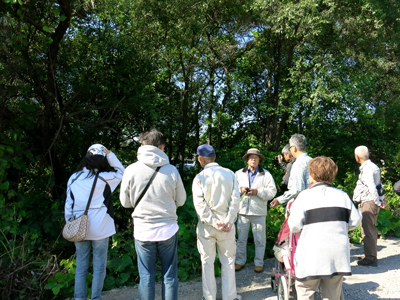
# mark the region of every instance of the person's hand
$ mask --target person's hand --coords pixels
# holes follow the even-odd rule
[[[280,204],[277,198],[275,198],[272,202],[271,200],[270,207],[272,208],[278,206]]]
[[[240,190],[241,195],[242,194],[246,193],[247,187],[241,187]]]
[[[381,203],[380,208],[385,209],[386,207],[386,202],[382,200]]]
[[[112,151],[108,150],[105,146],[103,149],[103,150],[106,154],[107,155]]]
[[[224,231],[227,232],[228,232],[232,229],[233,225],[234,224],[232,224],[228,222],[227,221]]]
[[[249,192],[247,192],[247,195],[252,196],[258,195],[257,194],[258,190],[255,188],[251,188]]]
[[[283,156],[281,155],[276,156],[278,157],[278,162],[281,163],[282,163],[283,159]]]
[[[217,230],[222,232],[224,227],[223,228],[223,224],[224,223],[220,222],[216,224],[218,225],[215,226],[215,230],[216,228]]]
[[[220,222],[216,224],[218,225],[217,226],[216,229],[221,232],[229,232],[232,228],[233,224],[232,224],[228,222],[224,223],[225,222]]]

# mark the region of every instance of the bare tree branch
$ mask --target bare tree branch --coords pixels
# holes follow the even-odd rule
[[[106,105],[102,106],[96,107],[91,107],[78,111],[70,113],[67,117],[71,119],[73,117],[84,113],[93,111],[98,110],[106,109],[114,107],[114,105]],[[119,104],[118,102],[117,106]]]

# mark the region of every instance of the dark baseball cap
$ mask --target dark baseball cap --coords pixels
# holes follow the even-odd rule
[[[207,144],[203,144],[203,145],[198,146],[196,156],[211,157],[216,156],[215,150],[212,146]]]

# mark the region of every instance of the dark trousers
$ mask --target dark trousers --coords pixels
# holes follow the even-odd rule
[[[377,243],[378,233],[376,225],[377,225],[377,220],[380,209],[380,207],[376,205],[374,201],[366,201],[368,202],[363,202],[357,207],[362,214],[362,218],[361,231],[363,239],[364,247],[365,258],[372,261],[377,261]]]

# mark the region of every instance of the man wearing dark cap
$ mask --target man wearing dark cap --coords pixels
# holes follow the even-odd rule
[[[216,300],[217,291],[214,270],[214,264],[217,248],[221,264],[222,300],[238,300],[242,297],[236,293],[235,267],[235,260],[236,246],[235,237],[235,228],[234,224],[239,207],[239,189],[234,174],[231,170],[221,167],[215,160],[216,156],[214,148],[210,145],[205,144],[198,146],[196,154],[198,161],[203,169],[194,179],[192,187],[193,201],[199,221],[197,227],[197,242],[198,250],[201,256],[202,268],[203,300]]]
[[[277,191],[276,190],[274,179],[268,171],[262,168],[259,164],[264,158],[258,149],[252,148],[243,156],[243,160],[247,161],[247,166],[237,171],[235,175],[242,198],[241,198],[239,214],[237,225],[238,234],[235,270],[237,271],[243,268],[247,260],[247,242],[249,230],[251,225],[254,238],[255,246],[255,256],[254,260],[255,268],[255,272],[259,273],[263,271],[263,267],[266,242],[266,221],[268,200],[272,200]]]

